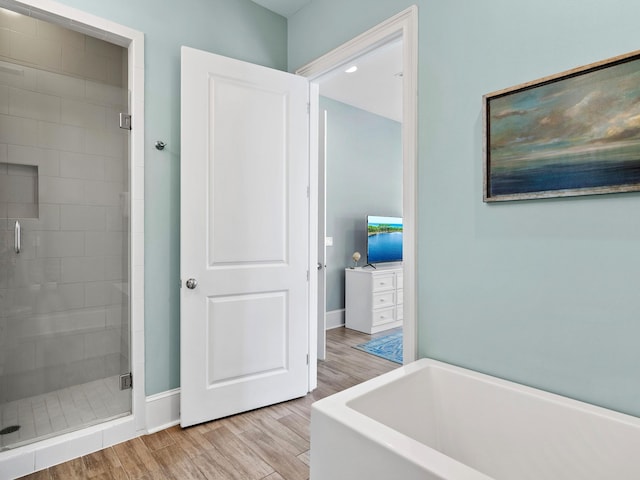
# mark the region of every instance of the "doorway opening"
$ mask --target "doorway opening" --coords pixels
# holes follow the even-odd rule
[[[417,254],[416,250],[417,196],[416,188],[417,148],[417,7],[413,6],[296,71],[297,74],[307,77],[313,84],[318,84],[322,95],[322,84],[333,76],[356,64],[358,60],[378,50],[383,51],[390,49],[394,45],[401,45],[402,71],[399,76],[401,83],[401,107],[402,187],[401,214],[404,221],[402,277],[403,291],[403,359],[405,364],[416,359],[416,276]],[[326,322],[320,302],[319,307],[317,339],[318,358],[322,358],[323,354]],[[322,256],[323,238],[319,238],[319,256],[318,269],[324,269],[324,260]],[[318,177],[323,178],[323,163],[320,158]],[[324,218],[318,218],[318,230],[322,232]],[[322,200],[323,185],[319,185],[319,199]],[[343,271],[349,265],[342,265],[337,268]],[[323,282],[323,273],[319,277],[319,283]],[[320,217],[323,211],[320,205]]]

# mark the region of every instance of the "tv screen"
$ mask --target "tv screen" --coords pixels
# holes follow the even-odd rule
[[[372,264],[386,262],[396,262],[402,260],[403,232],[403,220],[399,217],[369,216],[367,218],[368,235],[367,248],[367,263]]]

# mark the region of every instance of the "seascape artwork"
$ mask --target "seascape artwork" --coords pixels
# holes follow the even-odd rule
[[[513,91],[485,97],[486,116],[485,201],[495,201],[640,190],[640,57],[636,56],[571,74]]]

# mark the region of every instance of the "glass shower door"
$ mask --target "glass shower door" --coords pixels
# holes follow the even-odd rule
[[[121,378],[130,372],[130,286],[129,165],[128,132],[118,127],[118,113],[127,110],[127,84],[119,85],[0,61],[0,451],[129,414],[131,410],[131,389],[121,389]],[[126,50],[106,44],[99,47],[111,55],[125,55],[122,61],[126,66]],[[8,108],[1,109],[4,92],[8,99]]]

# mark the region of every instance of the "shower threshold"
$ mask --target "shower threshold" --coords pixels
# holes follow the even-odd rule
[[[31,397],[8,402],[0,406],[0,430],[16,427],[12,432],[0,435],[0,451],[11,449],[118,418],[131,413],[131,390],[119,390],[119,375],[106,378]]]

